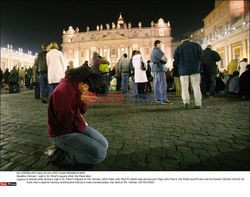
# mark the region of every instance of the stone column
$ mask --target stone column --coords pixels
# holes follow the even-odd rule
[[[232,52],[232,48],[229,44],[228,49],[228,62],[229,64],[234,57],[231,55],[233,55]]]
[[[244,56],[240,59],[247,57],[247,40],[242,40],[242,56]]]
[[[107,59],[110,63],[110,48],[107,48]]]
[[[90,60],[89,57],[89,49],[87,48],[83,50],[85,51],[85,56],[84,59],[85,57],[84,61],[88,61]],[[89,63],[90,63],[91,62],[89,62]]]
[[[131,58],[132,56],[132,46],[129,46],[129,52]]]
[[[7,67],[9,70],[10,72],[11,66],[11,60],[9,56],[8,61]]]
[[[11,55],[10,60],[10,69],[14,68],[13,67],[13,59]]]
[[[120,48],[121,47],[117,48],[117,55],[118,59],[121,58],[120,49]]]
[[[127,53],[129,53],[128,50],[128,46],[125,47],[125,52],[128,56],[129,58],[129,54]]]
[[[97,49],[99,49],[99,52],[100,56],[103,56],[102,49],[101,47]]]
[[[224,62],[223,63],[225,64],[222,66],[226,69],[227,69],[228,61],[228,46],[225,46],[224,49]]]
[[[79,49],[75,49],[74,52],[74,67],[79,67]],[[65,69],[66,69],[66,68],[65,67]]]
[[[248,58],[247,56],[248,59],[248,63],[250,59],[250,50],[249,49],[250,45],[250,41],[249,37],[246,41],[246,50],[248,51],[246,51]]]

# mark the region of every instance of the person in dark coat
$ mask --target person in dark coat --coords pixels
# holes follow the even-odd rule
[[[6,84],[6,86],[9,82],[9,77],[10,73],[8,68],[6,68],[6,69],[3,76],[4,84]]]
[[[85,68],[90,69],[88,61],[85,61],[83,65],[81,65]]]
[[[48,101],[48,69],[47,65],[46,56],[48,49],[48,44],[46,43],[45,42],[42,46],[42,51],[38,54],[37,61],[37,70],[39,74],[39,78],[40,94],[41,101],[44,103],[47,103]]]
[[[188,108],[190,104],[189,84],[189,80],[191,83],[194,95],[195,103],[195,108],[197,109],[201,109],[202,105],[202,97],[200,89],[200,65],[202,53],[202,49],[200,45],[197,43],[189,41],[189,40],[188,36],[183,36],[182,39],[182,44],[177,47],[174,53],[174,61],[175,59],[177,66],[178,64],[178,74],[180,75],[180,79],[182,92],[182,98],[184,105],[185,108]]]
[[[12,88],[13,90],[14,86],[18,86],[19,84],[18,85],[19,79],[19,74],[17,68],[16,70],[16,66],[14,66],[10,73],[9,77],[8,78],[8,82],[10,83],[8,83],[10,91],[11,94],[12,92]]]
[[[91,60],[91,70],[95,72],[96,73],[101,74],[99,69],[99,65],[102,64],[109,64],[109,62],[103,58],[96,52],[95,51]]]
[[[209,94],[210,96],[214,96],[215,94],[216,82],[216,78],[218,66],[217,67],[216,62],[220,61],[221,59],[220,55],[215,51],[211,49],[212,47],[212,45],[208,45],[204,51],[202,56],[201,61],[203,66],[203,70],[205,78],[206,83],[205,87],[209,87]]]
[[[148,81],[147,83],[146,81],[146,89],[145,87],[146,91],[147,92],[151,93],[152,92],[152,88],[151,83],[153,80],[153,78],[151,74],[151,60],[148,60],[147,63],[147,68],[146,73]]]
[[[173,72],[174,82],[175,86],[176,96],[181,96],[181,92],[180,77],[178,71],[178,66],[175,60],[173,63]]]
[[[3,72],[1,68],[0,69],[0,91],[2,87],[3,73]]]
[[[244,72],[240,75],[239,84],[240,88],[239,92],[240,96],[244,99],[250,99],[250,84],[249,86],[250,82],[250,65],[249,63],[246,67],[246,71]]]

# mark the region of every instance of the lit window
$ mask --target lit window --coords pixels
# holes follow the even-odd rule
[[[111,51],[111,55],[114,56],[116,55],[116,49],[112,49]]]
[[[133,50],[138,50],[139,48],[139,46],[137,45],[133,45]]]
[[[234,1],[234,8],[238,8],[239,6],[239,2],[238,1]]]

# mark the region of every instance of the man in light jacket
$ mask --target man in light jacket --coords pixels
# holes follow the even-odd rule
[[[49,96],[51,95],[53,91],[59,83],[62,78],[64,78],[65,74],[65,69],[66,65],[62,52],[58,50],[58,46],[56,42],[52,42],[50,45],[50,50],[46,55],[46,60],[48,68],[48,90]]]
[[[174,54],[174,61],[175,59],[177,66],[178,64],[178,72],[180,76],[181,87],[182,93],[182,99],[184,104],[184,108],[188,108],[190,104],[189,84],[189,80],[191,80],[191,83],[194,94],[195,104],[195,108],[200,109],[201,109],[202,105],[202,97],[200,87],[200,65],[202,53],[202,49],[200,45],[198,43],[192,42],[189,41],[187,36],[182,37],[182,44],[177,47]]]
[[[127,54],[123,54],[123,57],[119,63],[118,67],[119,71],[119,73],[121,73],[122,82],[121,83],[121,89],[122,93],[127,93],[128,91],[129,81],[130,71],[129,66],[130,62],[128,58],[127,59]]]
[[[166,104],[171,102],[167,99],[167,86],[165,72],[165,65],[167,62],[167,60],[164,54],[160,48],[161,46],[161,42],[160,40],[156,40],[154,43],[154,47],[151,54],[151,60],[153,64],[152,65],[152,70],[151,68],[154,78],[154,88],[155,102],[159,104]]]

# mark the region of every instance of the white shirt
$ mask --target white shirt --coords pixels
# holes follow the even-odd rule
[[[132,59],[132,63],[135,71],[134,70],[135,76],[134,75],[135,83],[143,83],[149,81],[147,80],[146,71],[143,71],[141,68],[141,61],[143,61],[142,58],[143,57],[139,54],[135,55],[134,55]],[[147,64],[144,62],[146,68],[147,70]]]
[[[66,64],[64,59],[63,56],[62,52],[56,49],[52,49],[46,54],[46,58],[48,69],[48,84],[57,83],[59,83],[61,79],[65,77],[65,70]]]
[[[238,75],[240,75],[244,72],[246,71],[247,62],[241,61],[243,62],[240,62],[239,66],[239,70],[240,74]]]

